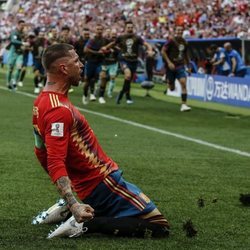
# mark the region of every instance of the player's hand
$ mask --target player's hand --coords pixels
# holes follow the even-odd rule
[[[98,52],[101,54],[105,55],[106,54],[110,52],[110,50],[105,47],[102,47]]]
[[[94,210],[91,206],[87,204],[76,203],[72,205],[70,209],[77,222],[79,223],[92,219],[94,216]]]
[[[154,55],[154,51],[150,50],[149,51],[148,49],[147,54],[149,57],[153,57]]]
[[[191,75],[192,71],[192,69],[191,68],[187,68],[186,71],[189,76]]]
[[[27,47],[31,44],[29,42],[22,42],[22,45]]]
[[[170,62],[169,64],[168,62],[168,66],[170,70],[175,70],[175,65],[174,64]]]

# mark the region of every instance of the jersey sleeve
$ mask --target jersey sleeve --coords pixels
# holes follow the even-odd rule
[[[86,46],[88,49],[97,50],[96,45],[95,47],[95,43],[93,39],[89,39],[89,40],[86,45]]]
[[[15,45],[21,45],[22,43],[22,41],[18,40],[18,37],[16,32],[12,32],[14,33],[11,33],[11,43]]]
[[[164,43],[163,48],[166,53],[168,51],[171,44],[171,40],[168,40]]]
[[[138,41],[139,45],[144,45],[144,41],[145,42],[143,38],[139,36],[138,37]]]
[[[69,109],[65,107],[59,107],[54,109],[45,116],[45,122],[44,120],[45,128],[45,142],[47,153],[47,170],[50,177],[53,182],[56,182],[60,177],[68,175],[65,163],[67,156],[68,144],[70,133],[70,129],[72,125],[73,121],[72,115]]]

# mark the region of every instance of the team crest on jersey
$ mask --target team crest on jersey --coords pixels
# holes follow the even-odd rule
[[[64,123],[52,123],[51,126],[51,136],[62,137],[63,137],[64,133]]]

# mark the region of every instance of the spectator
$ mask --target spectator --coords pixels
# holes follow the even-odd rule
[[[230,76],[244,77],[246,75],[247,69],[243,61],[241,56],[240,55],[237,51],[233,49],[231,43],[228,42],[224,44],[224,46],[226,53],[228,56],[230,60],[231,65],[231,69]]]
[[[213,57],[211,60],[212,65],[214,66],[218,75],[228,76],[230,72],[230,60],[228,54],[225,53],[225,49],[215,44],[211,44],[213,45],[210,45],[210,49],[213,55]]]
[[[25,19],[32,29],[35,29],[34,24],[38,24],[42,27],[46,28],[46,31],[50,30],[52,26],[56,26],[60,29],[67,24],[71,30],[73,36],[78,36],[81,30],[86,27],[91,28],[100,22],[103,24],[104,28],[112,26],[119,34],[123,31],[121,28],[127,19],[132,19],[138,34],[148,39],[163,39],[166,32],[165,28],[168,27],[169,31],[175,28],[177,24],[185,25],[185,34],[191,37],[211,37],[211,34],[216,37],[233,36],[242,36],[242,29],[247,30],[250,19],[248,12],[249,8],[249,0],[226,0],[222,1],[210,0],[190,0],[182,1],[176,0],[168,1],[147,1],[135,0],[131,3],[127,0],[108,1],[104,0],[82,1],[76,1],[72,4],[71,0],[36,1],[34,0],[30,1],[20,0],[18,8],[13,8],[13,10],[17,9],[17,11],[6,14],[0,21],[0,34],[5,37],[8,37],[12,28],[12,24],[19,19]]]

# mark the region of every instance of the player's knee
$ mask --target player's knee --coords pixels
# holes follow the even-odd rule
[[[170,229],[169,225],[164,225],[156,224],[155,222],[154,226],[154,230],[152,232],[152,237],[159,238],[168,237],[170,233]]]
[[[128,69],[126,69],[125,72],[125,78],[126,80],[130,80],[131,78],[131,71]]]
[[[103,71],[100,72],[100,77],[101,79],[105,79],[106,77],[106,73]]]

